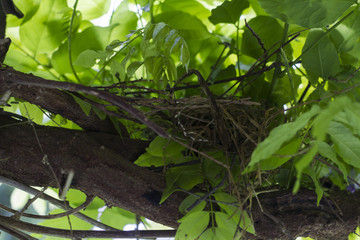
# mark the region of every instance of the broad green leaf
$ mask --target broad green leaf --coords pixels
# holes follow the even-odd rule
[[[218,192],[220,193],[216,193],[213,195],[217,201],[219,201],[218,205],[223,209],[224,209],[228,216],[228,218],[232,220],[236,223],[240,223],[240,227],[250,233],[255,234],[255,230],[252,222],[250,217],[249,216],[245,210],[241,212],[239,208],[229,204],[221,203],[219,202],[225,202],[235,204],[237,203],[237,199],[231,195],[223,192]]]
[[[105,57],[104,54],[101,53],[93,50],[85,50],[84,52],[80,53],[80,54],[74,63],[74,65],[83,66],[81,67],[89,68],[95,65],[97,60]]]
[[[184,147],[177,143],[171,140],[166,139],[162,137],[158,136],[152,141],[147,149],[147,152],[152,155],[158,157],[171,156],[176,154],[179,153],[184,150]]]
[[[175,238],[175,240],[187,240],[185,239],[191,240],[195,239],[205,230],[209,223],[210,217],[210,213],[206,211],[201,211],[197,212],[191,213],[187,215],[180,220],[178,221],[181,223],[177,231]]]
[[[274,155],[267,159],[260,162],[260,169],[263,170],[272,170],[282,165],[291,159],[291,155],[296,153],[299,149],[300,145],[302,142],[302,138],[295,138],[295,139],[286,144],[277,151]],[[251,170],[252,171],[256,170],[256,165],[254,165],[253,168],[249,169],[249,171]]]
[[[301,177],[304,170],[304,169],[308,167],[317,153],[318,149],[318,142],[314,142],[312,145],[310,150],[300,159],[295,163],[295,165],[297,172],[297,177],[293,190],[294,195],[299,190],[300,186]]]
[[[238,222],[235,222],[235,219],[230,217],[229,215],[222,212],[215,212],[215,218],[217,225],[217,226],[215,234],[218,238],[216,239],[237,239],[240,237],[238,236],[234,238],[234,236],[239,235]],[[238,232],[238,234],[234,233]]]
[[[219,238],[219,237],[216,233],[216,228],[214,229],[210,228],[209,227],[206,231],[201,234],[200,238],[197,239],[200,240],[211,240],[226,239],[224,238]]]
[[[89,116],[92,106],[91,104],[85,101],[74,95],[72,95],[77,104],[81,107],[82,111],[88,116]]]
[[[272,16],[280,19],[288,23],[292,23],[308,28],[317,28],[332,24],[346,11],[349,7],[357,2],[356,0],[259,0],[260,5],[263,7],[266,12]]]
[[[315,172],[311,167],[308,167],[305,171],[304,169],[304,173],[309,175],[313,181],[315,186],[315,191],[317,195],[317,205],[318,207],[321,199],[322,199],[324,192],[324,191],[320,183],[319,182]]]
[[[357,168],[360,168],[360,139],[353,134],[344,124],[333,121],[330,125],[328,129],[328,133],[330,137],[334,144],[334,148],[336,152],[340,155],[345,162]]]
[[[114,29],[111,33],[111,39],[127,40],[127,36],[130,32],[132,30],[136,30],[138,18],[135,12],[129,10],[128,3],[128,1],[122,1],[118,8],[115,11],[111,17],[110,24],[115,25]]]
[[[137,61],[133,62],[127,67],[127,74],[130,78],[143,64],[143,62]]]
[[[88,0],[86,1],[79,1],[77,8],[78,11],[81,11],[83,18],[89,20],[94,19],[100,17],[106,13],[108,12],[111,2],[111,0]],[[75,0],[68,0],[68,2],[69,6],[73,7],[75,2]]]
[[[351,128],[354,133],[355,134],[360,135],[360,124],[359,126],[360,118],[360,104],[358,103],[352,102],[350,106],[349,104],[344,110],[346,111],[340,113],[335,116],[334,120],[341,122],[346,125],[351,127]]]
[[[21,115],[26,117],[38,124],[42,124],[44,116],[43,112],[41,111],[39,107],[30,103],[26,102],[21,102],[23,103],[19,104],[19,108]]]
[[[119,74],[120,81],[126,81],[126,74],[124,66],[119,62],[115,60],[112,60],[110,63],[110,67],[112,75],[115,76],[117,75],[115,74]]]
[[[164,43],[164,53],[167,57],[168,56],[171,54],[174,47],[175,46],[179,43],[181,39],[180,35],[179,35],[177,30],[173,29],[172,29],[167,36]]]
[[[184,12],[178,11],[169,11],[155,16],[155,22],[164,22],[174,29],[178,30],[180,35],[187,41],[190,40],[203,40],[211,37],[211,35],[208,31],[205,25],[196,17]]]
[[[348,172],[345,165],[338,159],[336,154],[332,147],[330,147],[327,143],[323,142],[319,142],[319,148],[318,150],[320,154],[324,157],[329,159],[336,164],[341,172],[342,172],[344,180],[347,182],[348,180],[347,181]]]
[[[56,0],[52,1],[46,0],[41,2],[40,7],[34,16],[28,21],[24,24],[20,26],[20,34],[21,42],[35,56],[39,53],[52,51],[59,46],[64,39],[68,36],[69,24],[72,11],[67,5],[66,1],[60,0]]]
[[[309,32],[305,44],[303,48],[303,54],[302,63],[308,74],[318,77],[326,78],[334,75],[338,73],[340,69],[340,63],[337,51],[333,43],[328,36],[322,37],[325,33],[321,30],[317,29],[314,29]]]
[[[323,109],[318,116],[314,119],[312,131],[312,135],[316,138],[321,141],[323,141],[325,137],[327,129],[330,123],[337,114],[345,109],[349,106],[351,105],[351,101],[348,97],[344,96],[340,96],[340,97],[335,98],[335,100],[329,103],[326,109]]]
[[[338,52],[348,52],[352,50],[355,46],[357,43],[357,41],[360,36],[360,13],[359,9],[356,9],[354,13],[343,21],[337,28],[330,32],[330,36],[336,47]]]
[[[186,214],[186,210],[196,202],[199,198],[193,195],[189,195],[182,201],[179,207],[179,211],[184,214]],[[202,211],[205,207],[206,206],[206,202],[204,201],[202,201],[192,209],[189,212],[189,213],[198,211]],[[194,193],[197,195],[201,197],[205,194],[203,193]]]
[[[154,30],[153,29],[153,34],[152,38],[156,41],[160,41],[161,42],[165,39],[165,35],[169,35],[168,34],[159,34],[163,31],[167,28],[168,28],[166,24],[162,22],[159,22],[161,23],[156,24]],[[167,32],[166,30],[165,32]],[[158,36],[160,35],[160,37]]]
[[[180,0],[182,1],[176,0],[167,0],[163,2],[162,2],[161,6],[162,12],[172,11],[176,11],[180,10],[187,13],[197,17],[200,19],[206,19],[209,15],[210,17],[210,10],[203,6],[199,1],[189,0]]]
[[[223,177],[224,171],[225,170],[216,163],[210,159],[206,158],[205,158],[201,164],[202,170],[204,176],[210,184],[214,187],[220,183]],[[222,151],[219,151],[215,152],[208,152],[207,154],[221,162],[226,163],[226,157],[224,152]]]
[[[11,44],[8,52],[7,53],[4,63],[15,68],[16,70],[27,73],[28,72],[34,72],[36,71],[38,66],[36,62],[29,56],[27,55],[12,44]],[[21,59],[21,61],[18,60]]]
[[[15,16],[11,15],[12,14],[7,15],[7,27],[15,27],[25,23],[26,22],[33,17],[33,16],[37,11],[39,7],[41,0],[14,0],[14,3],[17,8],[21,10],[21,11],[24,15],[24,17],[20,19]],[[11,39],[13,40],[12,36]]]
[[[101,218],[101,222],[115,228],[119,229],[123,229],[125,225],[130,224],[136,224],[136,216],[135,214],[120,208],[115,207],[109,208],[107,207],[101,215],[100,220]]]
[[[166,160],[167,160],[166,158],[154,156],[147,152],[143,154],[134,162],[134,163],[139,166],[148,167],[155,166],[153,167],[163,166]]]
[[[249,7],[249,2],[246,0],[232,0],[230,1],[225,1],[220,5],[211,11],[211,15],[209,19],[214,25],[220,23],[230,23],[234,24],[239,20],[243,10]]]
[[[160,203],[161,203],[167,199],[172,193],[176,191],[179,187],[185,190],[189,190],[191,189],[198,184],[202,183],[204,179],[203,178],[199,165],[194,165],[190,166],[185,166],[175,167],[168,170],[166,176],[166,187],[162,195],[162,197]]]
[[[311,110],[303,114],[297,118],[294,122],[283,124],[273,129],[265,140],[258,145],[252,154],[251,160],[248,167],[252,166],[263,160],[268,158],[281,148],[282,145],[294,137],[298,131],[304,128],[308,123],[312,117],[319,113],[320,109],[316,104],[311,109]]]
[[[80,54],[86,50],[104,50],[110,41],[110,35],[113,27],[98,27],[92,26],[79,33],[75,34],[72,38],[71,47],[71,55],[74,62]],[[68,51],[68,43],[67,41],[60,45],[58,50],[53,53],[51,62],[56,71],[61,74],[66,73],[71,73],[72,71],[70,67]],[[84,68],[79,67],[75,67],[76,71],[84,70]]]

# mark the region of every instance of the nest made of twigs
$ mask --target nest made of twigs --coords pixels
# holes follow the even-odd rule
[[[157,103],[152,105],[150,111],[146,113],[148,117],[153,119],[158,117],[160,112],[162,113],[166,112],[168,117],[167,122],[172,122],[172,132],[180,139],[185,139],[194,144],[202,145],[211,148],[218,147],[225,144],[223,140],[225,137],[230,146],[226,146],[226,150],[232,152],[241,152],[245,158],[249,157],[256,146],[267,134],[267,118],[268,113],[260,103],[251,101],[247,98],[239,99],[215,99],[218,110],[217,114],[210,103],[208,98],[202,97],[192,97],[178,100],[169,100]],[[225,131],[219,131],[219,124],[222,122],[225,127]],[[151,105],[147,104],[148,108]]]

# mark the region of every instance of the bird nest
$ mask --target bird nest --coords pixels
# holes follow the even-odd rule
[[[198,97],[193,97],[177,100],[167,100],[163,102],[158,102],[152,105],[151,110],[146,113],[149,118],[158,122],[160,115],[163,121],[166,117],[167,128],[171,127],[173,136],[175,136],[179,139],[184,139],[191,143],[202,148],[221,148],[227,151],[232,152],[242,153],[243,157],[248,158],[256,146],[267,134],[269,114],[260,103],[254,102],[247,99],[218,99],[212,104],[208,98]]]

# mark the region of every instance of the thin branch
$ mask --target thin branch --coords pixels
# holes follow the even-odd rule
[[[24,191],[34,195],[36,195],[39,191],[26,185],[11,179],[5,178],[7,177],[0,176],[0,182],[7,184]],[[106,230],[118,230],[114,228],[102,223],[95,220],[81,213],[77,212],[73,215],[86,222],[87,222],[92,225],[100,228]],[[39,197],[58,207],[66,210],[64,207],[64,202],[56,199],[46,194],[44,194]],[[66,202],[67,206],[67,208],[72,209],[68,204],[68,202]]]
[[[16,238],[20,240],[37,240],[37,238],[32,237],[29,235],[11,227],[7,226],[5,225],[7,224],[0,223],[0,230],[1,230],[8,233],[10,235],[11,235]]]
[[[20,229],[26,231],[51,236],[67,238],[129,238],[147,238],[168,237],[172,237],[176,235],[176,230],[156,230],[134,231],[129,231],[113,230],[109,231],[85,230],[68,230],[46,227],[33,224],[17,220],[10,217],[0,216],[0,222],[4,222],[14,228]]]
[[[39,219],[54,219],[63,217],[71,215],[76,213],[84,209],[90,205],[94,198],[94,196],[87,196],[86,200],[84,203],[77,207],[68,211],[62,213],[45,215],[38,215],[26,213],[23,213],[22,216],[30,218]],[[0,209],[2,209],[11,213],[13,213],[15,214],[19,212],[2,204],[0,204]]]

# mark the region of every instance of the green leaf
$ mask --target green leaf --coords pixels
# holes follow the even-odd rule
[[[294,194],[299,190],[300,186],[301,177],[304,170],[304,169],[308,167],[317,153],[318,149],[318,142],[313,142],[313,143],[310,150],[300,159],[295,163],[295,165],[297,172],[297,179],[294,186],[293,191]]]
[[[72,59],[76,60],[80,54],[86,50],[93,50],[95,51],[100,50],[104,51],[110,40],[110,35],[113,27],[97,27],[93,26],[88,28],[87,28],[81,32],[74,35],[72,39],[71,50]],[[73,73],[70,67],[68,49],[68,43],[67,41],[61,44],[58,50],[53,53],[51,61],[55,70],[60,74],[69,73]],[[79,67],[74,67],[78,72],[86,69]]]
[[[46,220],[40,223],[39,224],[39,225],[48,227],[52,227],[56,226],[56,228],[67,229],[69,229],[69,220],[71,223],[72,228],[77,229],[89,230],[93,227],[91,224],[84,221],[72,215],[69,216],[70,220],[66,217],[59,218]],[[90,210],[86,211],[86,215],[94,219],[96,219],[98,214],[98,210],[94,210]],[[51,210],[50,214],[55,214],[64,212],[65,211],[58,209],[56,209],[52,211]]]
[[[187,72],[188,70],[188,69],[190,62],[190,53],[187,45],[185,41],[183,41],[181,45],[181,50],[180,59],[186,70]]]
[[[317,29],[314,29],[309,31],[305,44],[303,48],[303,54],[302,63],[308,74],[318,77],[326,78],[334,75],[338,73],[340,69],[340,63],[337,51],[333,43],[328,36],[322,37],[325,33],[321,30]]]
[[[107,207],[101,215],[100,220],[101,218],[101,222],[115,228],[119,229],[123,229],[125,225],[130,224],[136,224],[136,216],[135,214],[120,208],[115,207],[111,208]]]
[[[143,64],[143,62],[137,61],[133,62],[127,67],[127,74],[130,78]]]
[[[345,111],[338,114],[334,118],[336,121],[344,123],[346,125],[351,127],[354,134],[360,135],[360,124],[359,126],[360,118],[360,104],[355,102],[351,102],[351,105],[349,105],[344,109]]]
[[[352,50],[355,46],[357,44],[357,40],[360,36],[360,13],[359,9],[355,9],[355,12],[350,16],[345,19],[337,28],[330,32],[330,37],[334,43],[338,52],[348,52]]]
[[[357,2],[356,0],[297,0],[259,0],[260,4],[265,11],[272,16],[280,19],[288,23],[292,23],[308,28],[317,28],[332,24],[346,11],[349,7]]]
[[[92,105],[90,103],[86,102],[78,97],[74,95],[72,95],[77,104],[81,107],[82,110],[88,117],[92,108]]]
[[[180,220],[178,221],[181,223],[176,233],[175,240],[183,240],[187,239],[192,240],[197,238],[205,230],[209,223],[210,217],[210,213],[206,211],[201,211],[197,212],[191,213],[187,215]]]
[[[164,22],[174,29],[178,30],[180,35],[187,41],[190,40],[203,40],[211,37],[211,35],[208,31],[205,25],[196,17],[184,12],[178,11],[168,11],[170,12],[165,12],[155,16],[155,22]]]
[[[136,30],[137,28],[137,23],[138,19],[136,13],[132,11],[130,11],[128,5],[128,1],[122,1],[118,8],[114,12],[111,17],[110,24],[115,26],[112,32],[111,33],[111,39],[127,40],[127,36],[130,32],[132,30]]]
[[[299,130],[303,129],[308,123],[312,117],[319,113],[320,109],[316,104],[311,109],[311,110],[303,114],[297,118],[294,122],[283,124],[273,129],[265,140],[258,145],[252,154],[250,163],[248,164],[248,168],[256,164],[262,160],[269,158],[273,154],[280,149],[283,144],[293,138]]]
[[[139,157],[134,163],[138,165],[138,166],[149,167],[153,166],[155,167],[162,166],[164,165],[164,161],[166,161],[167,160],[162,157],[160,157],[154,156],[146,152],[146,153],[143,154],[139,156]]]
[[[121,81],[126,81],[126,74],[124,66],[119,62],[115,59],[110,62],[110,64],[111,72],[114,77],[117,74],[119,74],[119,77]]]
[[[83,66],[81,67],[89,68],[95,65],[96,64],[96,60],[105,58],[104,54],[101,53],[93,50],[85,50],[84,52],[80,53],[80,54],[74,63],[74,65]]]
[[[83,18],[89,20],[94,19],[100,17],[108,12],[111,2],[111,0],[88,0],[85,2],[79,1],[77,8],[78,11],[81,11]],[[75,0],[68,0],[69,4],[69,6],[73,6],[75,2]]]
[[[176,191],[179,187],[185,190],[190,190],[195,186],[203,182],[203,177],[199,165],[194,165],[196,166],[183,166],[171,168],[171,169],[167,171],[166,176],[166,187],[162,195],[162,197],[160,203],[161,203],[167,199],[172,193]]]
[[[332,121],[328,129],[328,133],[330,136],[334,144],[334,148],[336,152],[340,155],[345,162],[357,168],[360,168],[360,139],[353,134],[344,124]]]
[[[223,209],[224,209],[228,216],[228,219],[232,219],[236,224],[240,222],[240,227],[250,233],[255,234],[255,229],[252,222],[250,217],[249,216],[245,210],[241,212],[239,208],[229,204],[221,203],[219,202],[225,202],[235,204],[233,203],[237,203],[237,199],[231,195],[223,192],[218,192],[220,193],[215,193],[214,196],[217,201],[219,201],[217,204]]]
[[[272,170],[282,165],[292,158],[291,155],[295,154],[299,149],[300,146],[302,142],[302,138],[296,138],[286,144],[277,151],[274,155],[267,159],[260,162],[260,169],[263,170]],[[256,168],[251,169],[255,171]]]
[[[200,240],[212,240],[225,239],[227,238],[220,237],[216,234],[217,232],[217,228],[214,229],[210,228],[208,229],[204,232],[201,234],[200,238],[197,239]]]
[[[191,0],[180,0],[182,1],[176,0],[165,0],[167,1],[162,2],[161,6],[162,12],[175,11],[181,10],[182,11],[197,17],[200,19],[206,19],[210,14],[210,10],[197,1]]]
[[[148,153],[154,156],[161,157],[167,156],[168,157],[182,152],[185,148],[178,143],[175,142],[171,140],[158,136],[152,141],[147,149]]]
[[[193,195],[189,195],[182,201],[179,207],[179,211],[184,214],[186,214],[186,210],[196,202],[199,198]],[[206,206],[206,202],[204,201],[202,201],[192,209],[189,212],[189,213],[198,211],[202,211],[205,207]],[[194,193],[197,195],[201,197],[204,196],[204,193]]]
[[[177,70],[173,59],[172,58],[164,57],[164,65],[166,69],[166,71],[165,72],[169,81],[171,86],[172,86],[174,82],[177,78]]]
[[[239,20],[241,15],[243,11],[244,10],[249,7],[249,2],[246,0],[232,0],[230,1],[225,1],[220,5],[211,11],[211,15],[209,19],[214,25],[220,23],[230,23],[234,24]]]
[[[240,234],[235,234],[238,230],[238,222],[235,222],[235,219],[230,217],[229,215],[222,212],[215,212],[215,219],[217,224],[217,228],[216,229],[215,234],[218,238],[216,239],[238,239],[239,236],[234,238],[234,236],[238,235]]]
[[[345,109],[349,106],[351,105],[351,101],[348,97],[344,96],[336,97],[333,101],[329,103],[327,108],[321,111],[319,115],[314,119],[312,131],[312,135],[316,138],[321,141],[323,141],[325,137],[327,129],[330,123],[337,114]]]
[[[21,43],[35,56],[39,53],[52,51],[60,45],[61,43],[68,35],[69,24],[72,11],[67,5],[66,1],[60,0],[56,0],[52,1],[42,1],[38,10],[34,16],[28,21],[24,24],[20,26],[20,33]]]
[[[327,143],[323,142],[319,142],[319,148],[318,150],[320,154],[324,157],[329,159],[336,164],[341,172],[342,172],[344,180],[347,182],[348,180],[347,181],[348,172],[345,165],[338,159],[336,154],[332,147],[330,147]]]
[[[320,183],[319,182],[315,172],[311,167],[308,167],[305,171],[304,169],[304,173],[309,175],[313,181],[315,185],[315,191],[317,195],[317,205],[318,207],[321,199],[322,199],[324,192],[324,191]]]

